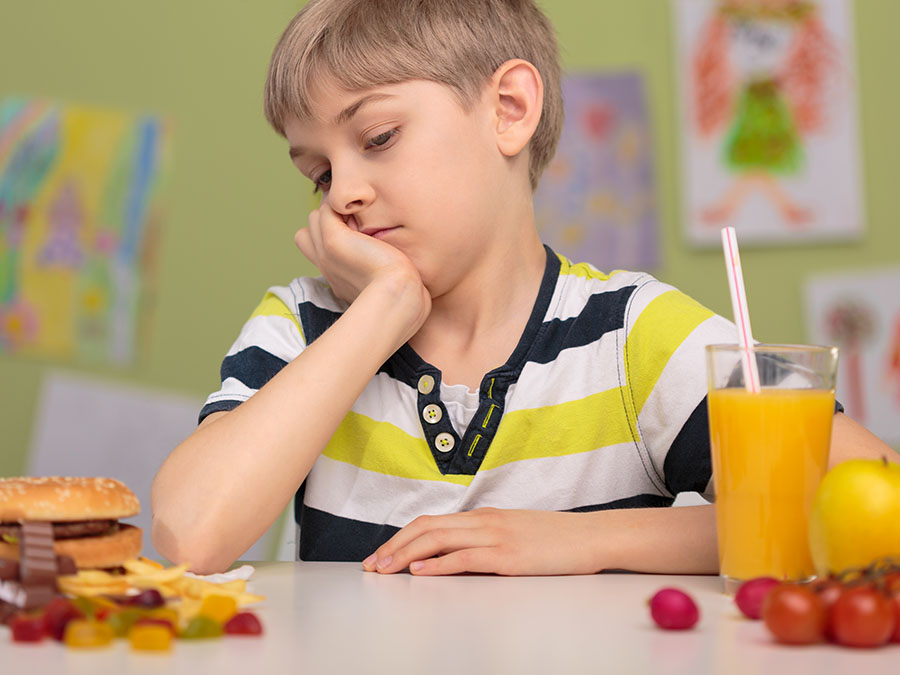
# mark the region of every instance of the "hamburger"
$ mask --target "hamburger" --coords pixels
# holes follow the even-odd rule
[[[19,544],[22,534],[22,524],[26,522],[46,522],[52,525],[53,545],[56,556],[69,556],[78,568],[113,568],[121,566],[124,561],[138,556],[142,548],[142,529],[117,521],[121,518],[136,516],[140,510],[139,502],[134,493],[118,480],[106,478],[64,477],[15,477],[0,479],[0,558],[18,560],[20,556]]]

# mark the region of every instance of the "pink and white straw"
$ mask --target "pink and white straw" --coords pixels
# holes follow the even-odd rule
[[[721,230],[723,249],[727,270],[735,323],[738,330],[738,341],[743,350],[742,365],[746,390],[756,393],[760,392],[759,376],[756,361],[753,355],[752,349],[754,342],[751,331],[749,315],[742,273],[742,269],[735,231],[733,227],[726,227]]]

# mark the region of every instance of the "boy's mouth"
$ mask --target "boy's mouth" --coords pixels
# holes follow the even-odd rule
[[[384,234],[393,230],[398,229],[399,226],[385,227],[361,227],[356,217],[352,214],[344,218],[346,224],[352,229],[366,235],[380,239]]]
[[[398,229],[398,227],[389,227],[385,228],[374,228],[362,230],[362,233],[377,239],[381,239],[385,234],[394,230]]]

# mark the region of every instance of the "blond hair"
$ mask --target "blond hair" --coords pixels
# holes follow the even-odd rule
[[[563,117],[557,43],[552,25],[532,0],[311,0],[291,21],[274,49],[266,82],[264,109],[269,123],[283,136],[287,117],[310,118],[310,89],[325,76],[347,90],[358,90],[416,79],[431,80],[451,87],[465,108],[475,102],[499,65],[511,59],[523,59],[535,65],[543,80],[544,92],[541,119],[530,142],[529,177],[534,190],[542,172],[553,157],[559,138]]]

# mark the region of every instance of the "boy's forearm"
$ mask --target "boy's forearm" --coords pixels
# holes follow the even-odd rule
[[[714,504],[698,506],[609,510],[589,514],[594,520],[592,530],[595,534],[597,571],[617,569],[649,573],[686,574],[718,574],[717,540]]]
[[[333,326],[240,407],[202,426],[173,451],[157,475],[152,488],[153,542],[163,555],[178,562],[189,561],[197,571],[213,571],[227,567],[262,535],[284,508],[358,396],[384,361],[407,339],[410,328],[407,309],[398,298],[377,290],[361,296]]]

